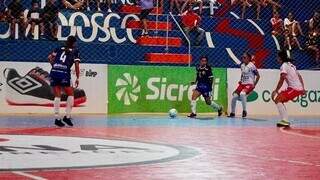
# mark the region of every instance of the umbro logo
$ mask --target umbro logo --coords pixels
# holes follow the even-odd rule
[[[17,91],[22,94],[24,94],[38,88],[42,86],[43,85],[31,77],[27,75],[27,76],[20,78],[17,77],[12,79],[8,81],[8,85],[10,86]]]

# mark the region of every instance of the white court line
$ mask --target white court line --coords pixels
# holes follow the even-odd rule
[[[319,136],[315,136],[300,134],[301,133],[292,132],[284,130],[284,128],[280,128],[280,130],[281,132],[286,134],[298,136],[303,137],[316,139],[320,139],[320,137]]]
[[[30,174],[20,171],[14,171],[11,173],[18,175],[27,177],[33,180],[46,180],[48,179],[44,178]]]

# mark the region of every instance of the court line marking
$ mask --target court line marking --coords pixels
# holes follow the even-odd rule
[[[285,128],[280,128],[280,130],[281,132],[286,134],[298,136],[303,137],[315,139],[320,139],[320,137],[318,136],[316,136],[306,135],[294,132],[286,131]]]
[[[12,173],[18,175],[27,177],[33,180],[48,180],[48,179],[40,177],[41,176],[36,176],[31,174],[20,171],[12,171]]]

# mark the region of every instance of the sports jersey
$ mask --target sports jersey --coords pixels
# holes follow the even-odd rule
[[[54,50],[53,55],[55,56],[54,61],[52,64],[52,68],[50,73],[50,77],[54,79],[71,79],[71,67],[73,66],[74,62],[79,61],[80,63],[80,58],[79,51],[76,49],[68,49],[65,47],[61,47]]]
[[[212,80],[213,76],[211,67],[208,65],[204,66],[205,67],[198,66],[196,70],[197,70],[197,80],[198,84],[202,84],[203,83],[212,85],[210,84],[212,84]]]
[[[288,88],[292,88],[292,89],[300,91],[303,90],[303,86],[301,82],[300,81],[298,73],[295,66],[291,63],[290,62],[286,62],[284,63],[283,63],[280,69],[281,73],[282,74],[286,74],[286,78],[285,80],[288,86]]]
[[[247,65],[243,63],[241,65],[241,84],[249,84],[254,85],[255,81],[255,78],[258,73],[256,66],[251,62],[250,61]]]

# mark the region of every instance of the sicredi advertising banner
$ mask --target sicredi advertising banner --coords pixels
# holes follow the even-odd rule
[[[108,91],[109,95],[108,113],[115,113],[146,112],[168,112],[169,109],[176,108],[180,112],[190,112],[190,103],[192,92],[195,88],[195,85],[191,85],[190,82],[195,80],[196,74],[195,68],[186,67],[150,66],[128,66],[110,65],[108,68]],[[216,102],[225,106],[227,102],[226,89],[226,69],[221,69],[220,68],[212,70],[215,77],[215,81],[213,89],[213,98]],[[207,106],[203,100],[199,100],[197,106],[198,112],[213,112],[212,108]]]
[[[48,77],[51,67],[49,63],[14,62],[13,62],[0,62],[0,113],[53,113],[53,102],[54,96]],[[106,65],[84,64],[80,64],[80,80],[79,87],[74,90],[74,99],[75,97],[73,112],[76,113],[106,113],[106,105],[107,99],[106,86],[107,88],[106,79]],[[66,103],[66,94],[62,92],[61,103],[63,107]],[[74,66],[72,68],[72,79],[75,80],[75,75]],[[64,113],[64,107],[59,112]]]
[[[278,113],[277,109],[274,103],[271,98],[272,91],[276,88],[278,81],[280,77],[280,70],[268,70],[260,69],[259,71],[261,78],[258,84],[252,93],[248,96],[247,101],[248,101],[247,106],[248,113],[252,115],[277,115]],[[307,92],[305,95],[297,97],[292,101],[286,103],[286,106],[290,115],[320,115],[320,83],[318,79],[320,78],[320,71],[299,71],[303,78]],[[236,88],[240,79],[241,75],[240,69],[228,69],[228,96],[229,102],[232,98],[232,94]],[[242,109],[241,102],[239,101],[237,104],[237,113],[241,115]],[[286,85],[281,88],[285,89]],[[230,111],[230,103],[229,104],[229,113]]]

